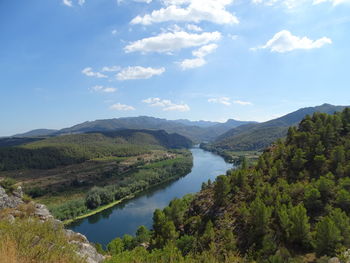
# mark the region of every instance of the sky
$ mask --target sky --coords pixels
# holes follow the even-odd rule
[[[89,120],[103,119],[145,115],[170,119],[209,120],[222,122],[230,119],[264,121],[278,117],[300,108],[328,103],[339,105],[350,105],[349,77],[350,59],[350,0],[0,0],[0,137],[39,128],[64,128]]]

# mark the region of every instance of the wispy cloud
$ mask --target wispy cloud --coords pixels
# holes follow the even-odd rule
[[[217,49],[218,45],[216,44],[210,44],[208,45],[203,46],[197,50],[193,51],[192,53],[195,58],[190,59],[186,59],[178,63],[180,66],[182,70],[184,70],[196,68],[203,66],[206,64],[206,60],[203,58],[213,52]]]
[[[117,72],[121,70],[121,67],[119,66],[111,66],[107,67],[109,66],[104,66],[101,71],[104,72]]]
[[[215,98],[212,98],[208,99],[208,102],[213,103],[217,103],[222,104],[226,106],[230,106],[231,105],[231,101],[229,100],[232,100],[228,97],[219,97]]]
[[[101,85],[97,85],[92,87],[91,86],[90,91],[95,92],[109,93],[113,93],[117,91],[117,88],[111,87],[105,87]]]
[[[169,21],[184,22],[193,22],[197,23],[203,21],[207,21],[218,24],[238,24],[239,22],[238,18],[233,14],[226,10],[226,7],[231,4],[234,0],[172,0],[168,1],[162,1],[165,6],[161,8],[143,16],[138,16],[134,18],[130,23],[135,24],[149,25],[155,23],[165,22]]]
[[[165,72],[165,68],[158,68],[146,67],[136,66],[134,67],[129,67],[121,70],[117,75],[117,79],[122,81],[127,80],[144,79],[148,79],[154,76],[163,74]]]
[[[277,52],[282,53],[291,51],[299,49],[311,49],[320,48],[327,44],[332,44],[332,40],[330,38],[324,37],[316,40],[312,40],[307,37],[301,37],[295,36],[290,32],[286,30],[282,30],[274,35],[265,45],[256,48],[252,48],[252,50],[264,49],[268,49],[272,52]]]
[[[117,103],[110,106],[111,111],[112,110],[125,111],[132,111],[136,109],[132,106],[119,103]]]
[[[253,103],[246,101],[236,100],[232,102],[235,104],[236,104],[244,106],[253,105]]]
[[[135,52],[149,53],[150,52],[167,53],[171,52],[185,48],[196,47],[208,44],[208,43],[217,41],[221,39],[221,33],[217,32],[206,32],[199,34],[195,34],[182,31],[172,32],[162,33],[156,36],[151,37],[138,40],[129,44],[124,49],[126,53]]]
[[[90,77],[103,78],[107,78],[107,76],[99,72],[94,72],[92,68],[91,67],[87,67],[85,68],[81,71],[82,73],[83,74]]]
[[[189,111],[190,109],[190,107],[186,104],[182,103],[178,104],[173,103],[171,100],[162,99],[158,98],[149,98],[142,101],[142,102],[147,104],[153,107],[158,107],[162,108],[163,111],[178,111],[182,112]]]

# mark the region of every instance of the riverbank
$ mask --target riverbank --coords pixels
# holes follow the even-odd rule
[[[78,216],[74,218],[65,220],[63,221],[64,225],[68,225],[80,220],[97,214],[115,206],[125,201],[131,200],[141,193],[151,190],[159,186],[176,180],[180,178],[185,176],[191,172],[191,170],[189,170],[184,173],[168,178],[158,183],[151,185],[148,187],[139,191],[137,191],[121,199],[117,200],[114,201],[108,204],[98,207],[98,208],[88,212],[88,213],[81,215]]]
[[[214,181],[217,175],[226,174],[226,171],[233,168],[232,164],[226,163],[222,157],[207,151],[197,148],[192,148],[193,164],[192,171],[188,174],[170,183],[165,183],[138,194],[130,200],[126,200],[119,204],[94,215],[71,224],[67,227],[74,231],[79,232],[87,236],[91,242],[99,243],[105,246],[113,239],[117,237],[123,237],[125,234],[134,235],[140,225],[152,228],[152,219],[155,209],[162,209],[168,205],[175,198],[180,198],[188,194],[192,194],[200,191],[203,182],[207,182],[209,180]]]
[[[249,164],[252,164],[258,161],[259,157],[262,153],[263,152],[255,151],[235,151],[225,150],[218,148],[213,147],[209,144],[202,143],[201,145],[200,143],[200,148],[206,151],[208,151],[218,155],[222,157],[225,161],[233,164],[237,166],[240,165],[243,159],[246,158]]]

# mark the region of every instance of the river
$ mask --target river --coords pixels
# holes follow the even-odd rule
[[[171,200],[175,198],[179,198],[189,193],[194,193],[200,190],[202,183],[211,179],[213,182],[217,176],[221,174],[225,174],[227,170],[232,168],[232,164],[226,163],[223,158],[210,152],[205,151],[199,148],[192,148],[191,150],[193,157],[193,167],[191,172],[187,175],[175,181],[151,189],[140,194],[134,198],[94,215],[71,224],[68,228],[86,235],[89,241],[106,245],[113,239],[117,237],[121,237],[125,234],[129,234],[134,235],[137,229],[141,224],[151,228],[152,224],[152,218],[154,210],[158,208],[163,208],[168,205]]]

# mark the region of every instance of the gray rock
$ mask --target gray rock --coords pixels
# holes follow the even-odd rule
[[[328,263],[340,263],[340,260],[336,257],[334,257],[330,259],[329,258]]]
[[[78,249],[77,253],[87,261],[87,263],[100,263],[105,259],[103,255],[99,254],[94,246],[89,243],[85,243],[73,240],[71,243],[76,245],[78,248]]]
[[[53,219],[53,217],[45,205],[36,203],[35,206],[35,210],[34,215],[40,219],[40,220],[45,221],[50,220],[48,219]]]
[[[69,242],[77,246],[77,254],[86,259],[87,263],[101,263],[105,259],[103,255],[99,254],[96,249],[88,240],[84,235],[75,232],[71,230],[65,230]],[[6,208],[14,208],[14,210],[4,219],[14,222],[16,216],[21,216],[22,212],[18,209],[15,208],[20,204],[24,203],[22,199],[23,195],[22,187],[17,188],[13,193],[13,195],[8,195],[5,190],[0,185],[0,210]],[[53,222],[55,228],[58,229],[62,226],[62,222],[54,218],[49,211],[45,205],[34,203],[34,216],[38,218],[43,222],[49,220]]]
[[[10,196],[6,193],[5,189],[0,186],[0,209],[9,208],[14,208],[18,206],[19,204],[23,203],[22,199],[15,196]]]

